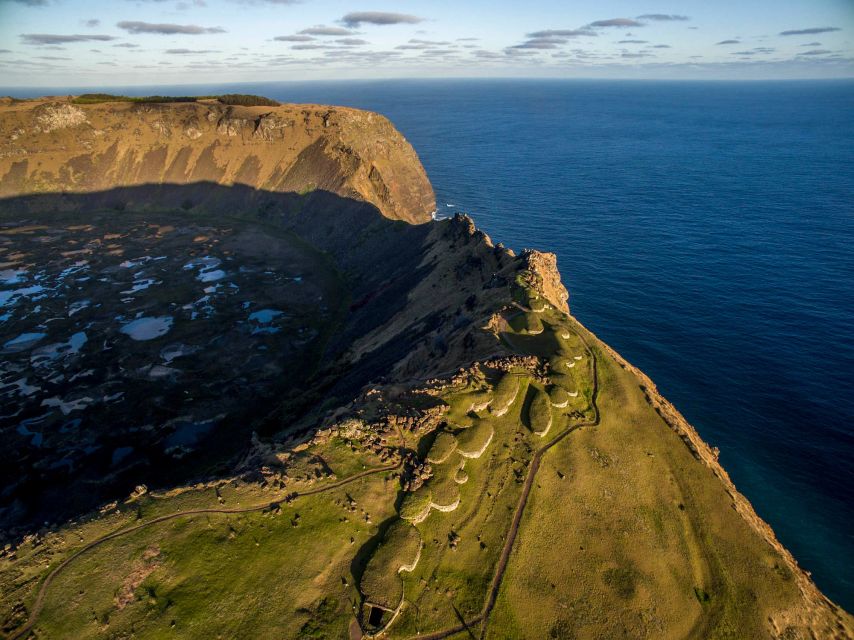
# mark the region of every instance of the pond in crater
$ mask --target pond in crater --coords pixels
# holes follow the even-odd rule
[[[23,496],[38,509],[40,494],[56,496],[67,490],[91,497],[93,506],[113,497],[110,483],[156,482],[188,473],[207,456],[236,456],[235,442],[243,442],[269,414],[269,402],[279,402],[319,366],[320,338],[336,310],[320,306],[316,300],[345,300],[342,281],[323,256],[286,235],[242,221],[225,224],[188,218],[185,214],[78,214],[45,214],[33,231],[3,234],[5,229],[22,223],[0,221],[0,242],[11,265],[0,271],[0,435],[6,444],[0,451],[0,528],[11,524],[7,519],[37,517],[11,508]],[[53,518],[61,504],[44,508]],[[164,233],[158,221],[168,221],[171,229]],[[178,424],[175,415],[192,416]],[[75,225],[82,216],[89,224]]]
[[[156,339],[166,334],[172,326],[174,319],[170,316],[161,316],[159,317],[141,317],[125,324],[121,327],[120,332],[130,336],[133,340],[142,341]]]

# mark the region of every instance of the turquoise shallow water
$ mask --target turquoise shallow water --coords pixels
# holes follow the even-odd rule
[[[196,93],[248,92],[284,100],[344,104],[377,110],[389,116],[415,146],[436,188],[440,215],[465,210],[495,239],[515,248],[532,247],[556,252],[575,315],[596,333],[648,373],[709,442],[721,448],[721,460],[736,483],[827,594],[851,611],[854,606],[854,271],[854,82],[702,83],[477,80],[280,84],[192,87]],[[125,92],[187,94],[188,88],[148,87]]]

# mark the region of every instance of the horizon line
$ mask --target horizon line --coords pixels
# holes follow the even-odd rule
[[[628,77],[623,78],[603,77],[576,77],[554,76],[531,77],[525,76],[458,76],[417,78],[405,77],[371,78],[340,78],[301,80],[269,80],[222,82],[169,83],[95,84],[69,85],[64,86],[43,84],[33,85],[0,85],[0,94],[4,97],[14,97],[4,92],[13,90],[27,90],[25,91],[60,89],[88,89],[164,87],[200,87],[254,85],[309,84],[331,84],[401,82],[409,83],[428,82],[479,81],[509,81],[532,82],[552,81],[567,82],[590,82],[629,83],[642,82],[675,84],[680,83],[736,83],[740,84],[757,83],[788,83],[811,82],[817,83],[854,82],[854,75],[818,78],[804,77],[782,78],[662,78],[650,77],[646,78]]]

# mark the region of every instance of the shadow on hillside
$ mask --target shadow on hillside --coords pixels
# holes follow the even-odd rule
[[[240,214],[276,221],[292,229],[306,240],[325,250],[331,251],[345,246],[363,230],[413,226],[406,223],[385,218],[373,204],[321,190],[300,194],[292,192],[273,192],[238,184],[227,186],[212,182],[199,182],[188,184],[144,184],[88,193],[38,193],[0,198],[0,216],[100,210],[148,212],[159,211],[170,211],[212,215],[221,214],[231,215]]]
[[[252,431],[268,436],[294,424],[315,425],[321,404],[327,409],[352,398],[365,384],[385,374],[390,366],[408,352],[436,323],[427,318],[421,330],[401,335],[360,359],[354,367],[335,363],[354,341],[387,321],[406,304],[407,294],[422,277],[429,225],[414,225],[387,219],[373,205],[320,190],[305,194],[268,192],[241,185],[224,186],[209,182],[185,185],[141,185],[91,193],[35,194],[0,199],[0,222],[23,222],[51,226],[52,217],[61,214],[62,225],[85,223],[92,212],[134,216],[156,215],[162,220],[164,213],[206,225],[222,215],[271,224],[293,233],[313,247],[325,253],[344,281],[349,298],[310,374],[300,377],[273,400],[248,402],[240,415],[228,417],[226,431],[219,427],[192,455],[177,462],[143,442],[137,443],[137,452],[154,452],[144,461],[117,472],[106,453],[91,454],[91,464],[84,455],[78,464],[61,464],[63,453],[49,450],[49,439],[36,448],[11,411],[3,411],[8,417],[0,419],[0,434],[7,443],[0,457],[0,519],[0,529],[11,542],[45,522],[56,523],[81,516],[112,500],[127,496],[137,484],[160,489],[231,475],[237,461],[246,456]],[[8,235],[10,250],[15,248],[16,236]],[[90,336],[91,344],[100,344],[99,335]],[[102,425],[105,435],[114,425]],[[11,339],[3,333],[0,345]],[[85,419],[86,409],[77,415]]]

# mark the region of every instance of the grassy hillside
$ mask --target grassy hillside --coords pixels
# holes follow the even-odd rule
[[[100,637],[106,633],[152,639],[174,631],[187,638],[218,634],[258,637],[345,637],[357,619],[365,630],[384,629],[390,638],[449,637],[461,623],[483,630],[488,638],[648,637],[665,638],[762,638],[773,626],[798,621],[829,631],[830,617],[800,606],[799,583],[785,560],[733,509],[726,489],[651,407],[638,380],[573,319],[551,308],[537,314],[544,331],[535,335],[514,329],[518,315],[533,313],[510,307],[495,333],[517,354],[553,363],[545,369],[511,365],[505,371],[486,363],[424,390],[444,405],[442,428],[422,432],[390,427],[388,422],[343,421],[291,457],[285,485],[239,481],[132,499],[85,523],[68,526],[2,560],[3,616],[9,629],[26,617],[17,600],[38,613],[34,627],[42,637]],[[65,558],[108,533],[115,536],[81,554],[52,578],[38,611],[38,586]],[[398,397],[395,413],[418,411],[417,395]],[[554,406],[555,388],[562,388],[567,407]]]

